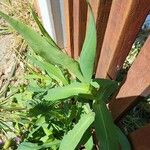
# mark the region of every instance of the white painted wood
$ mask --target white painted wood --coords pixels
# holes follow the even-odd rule
[[[53,17],[55,31],[57,43],[59,46],[59,47],[64,48],[64,44],[63,33],[62,16],[61,14],[64,12],[61,12],[61,7],[60,0],[50,0],[52,13]]]
[[[64,0],[38,0],[38,3],[40,11],[41,16],[44,26],[50,35],[59,46],[59,47],[64,48],[65,35],[64,18]]]
[[[40,11],[41,16],[43,23],[44,26],[47,31],[54,40],[55,42],[56,40],[56,38],[54,25],[52,13],[51,7],[50,0],[38,0],[38,2],[37,0]]]

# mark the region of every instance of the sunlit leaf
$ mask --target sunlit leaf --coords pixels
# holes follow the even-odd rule
[[[94,16],[91,8],[89,4],[88,6],[89,10],[89,21],[87,30],[85,39],[81,53],[80,58],[80,64],[81,70],[87,82],[90,82],[91,78],[93,74],[94,65],[96,50],[96,28],[94,18]]]
[[[75,96],[82,94],[86,94],[89,95],[91,94],[90,85],[88,84],[76,82],[69,85],[65,85],[67,86],[53,88],[49,90],[48,91],[47,95],[44,98],[45,100],[50,101],[56,101],[67,98]]]
[[[0,11],[0,16],[2,16],[16,31],[20,33],[27,42],[30,47],[37,53],[47,61],[54,64],[58,64],[64,66],[62,67],[66,68],[76,76],[79,80],[84,81],[84,79],[80,70],[80,68],[78,62],[69,57],[68,55],[64,53],[59,49],[55,47],[54,47],[52,43],[50,44],[46,39],[36,32],[30,27],[29,27],[23,23],[19,21],[12,18]]]
[[[28,55],[28,58],[34,63],[42,69],[45,70],[50,77],[55,80],[59,83],[61,82],[65,85],[69,83],[68,82],[65,78],[61,70],[57,67],[51,64],[46,62],[47,61],[41,61],[37,59],[32,56],[29,57]]]
[[[74,127],[74,128],[65,135],[60,145],[60,146],[59,150],[74,150],[80,141],[84,133],[92,123],[94,120],[94,116],[96,115],[92,112],[88,113],[90,114],[86,114],[82,116],[81,117],[79,121]]]
[[[57,44],[55,42],[48,33],[38,18],[38,16],[37,16],[35,11],[34,11],[32,7],[30,7],[31,9],[32,15],[38,26],[41,32],[53,46],[58,48]]]

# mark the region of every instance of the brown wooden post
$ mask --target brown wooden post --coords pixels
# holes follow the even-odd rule
[[[87,7],[86,0],[73,0],[73,29],[74,35],[73,33],[74,37],[74,58],[78,58],[79,54],[80,56],[80,51],[81,51],[85,36],[86,29],[87,15]]]
[[[112,113],[114,120],[118,120],[122,115],[126,113],[129,108],[133,106],[137,101],[137,100],[147,96],[150,94],[150,38],[148,38],[141,51],[131,67],[128,72],[127,77],[125,82],[121,88],[116,98],[110,102],[110,109]]]
[[[74,37],[73,34],[73,0],[64,0],[64,7],[65,21],[65,25],[66,37],[65,41],[66,40],[65,50],[67,51],[68,55],[72,57],[74,56],[74,52],[72,51],[74,51],[73,38]]]
[[[147,125],[131,133],[129,136],[130,142],[131,140],[132,148],[134,150],[149,150],[150,148],[150,140],[149,142],[150,138],[150,124]]]
[[[109,18],[103,43],[100,57],[97,70],[96,77],[100,77],[105,78],[108,76],[113,79],[115,79],[118,72],[121,69],[125,59],[128,54],[137,35],[150,9],[150,1],[148,0],[147,1],[143,0],[113,0]]]
[[[97,64],[99,59],[102,45],[104,37],[104,36],[106,29],[108,19],[109,15],[112,2],[112,0],[91,0],[90,3],[94,14],[96,26],[97,32],[97,53],[96,57],[95,68],[97,68]]]

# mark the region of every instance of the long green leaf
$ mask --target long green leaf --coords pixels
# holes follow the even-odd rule
[[[96,133],[98,140],[100,144],[100,150],[118,150],[119,148],[119,144],[117,136],[117,133],[115,131],[115,127],[110,113],[104,101],[100,100],[101,101],[95,100],[97,101],[93,104],[93,108],[96,115],[95,118],[95,125]]]
[[[48,90],[48,94],[44,97],[45,100],[50,101],[58,101],[58,100],[67,98],[75,96],[82,94],[88,94],[86,95],[90,94],[89,95],[91,94],[90,86],[89,84],[74,82],[76,83],[73,83],[69,85],[62,87],[58,87]]]
[[[67,135],[65,135],[60,145],[60,146],[59,150],[74,150],[80,141],[83,135],[88,128],[92,123],[94,120],[95,115],[92,111],[91,113],[83,115],[79,121],[74,127],[71,131],[68,132]]]
[[[131,146],[127,138],[124,134],[120,129],[120,128],[116,126],[116,131],[118,139],[119,142],[121,146],[121,150],[131,150]]]
[[[47,61],[54,64],[58,64],[63,66],[63,67],[68,69],[71,72],[81,81],[83,81],[84,80],[82,74],[80,70],[79,64],[71,58],[66,54],[61,51],[57,48],[52,45],[54,44],[50,44],[45,38],[44,39],[41,35],[34,31],[34,30],[23,23],[12,18],[0,11],[0,16],[2,16],[16,31],[20,33],[27,42],[30,47],[37,53]]]
[[[83,75],[86,79],[87,82],[90,82],[91,78],[93,74],[94,65],[96,50],[96,28],[95,24],[94,17],[92,10],[90,6],[90,4],[88,4],[89,8],[89,13],[90,17],[89,18],[89,22],[87,30],[85,39],[81,53],[80,58],[80,64],[81,70],[83,74]]]
[[[28,57],[31,61],[37,65],[42,69],[46,71],[50,77],[58,82],[58,83],[61,82],[65,85],[69,84],[68,83],[68,82],[65,78],[61,70],[57,67],[45,61],[41,61],[32,56],[28,56]]]
[[[31,12],[33,17],[39,28],[41,32],[53,46],[58,48],[57,44],[55,42],[48,33],[38,18],[35,12],[31,6],[30,9],[31,7]]]
[[[117,91],[118,87],[118,82],[112,80],[104,79],[94,79],[93,82],[97,82],[98,83],[100,87],[97,94],[98,98],[102,100],[107,103],[109,102],[109,99],[112,95],[113,94]]]

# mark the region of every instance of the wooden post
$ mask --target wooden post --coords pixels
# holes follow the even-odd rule
[[[96,76],[96,77],[100,77],[105,78],[109,76],[110,78],[115,79],[118,72],[121,69],[126,57],[128,54],[143,23],[150,10],[150,1],[148,0],[147,1],[143,0],[113,0],[109,18],[103,43],[100,57],[97,69]]]
[[[137,101],[143,97],[149,96],[147,95],[150,94],[150,38],[149,38],[144,45],[141,51],[131,67],[128,72],[127,77],[116,98],[110,102],[110,109],[112,113],[114,120],[117,120],[131,108]]]
[[[150,124],[147,125],[133,132],[129,135],[129,139],[130,139],[132,145],[132,149],[137,150],[149,150],[150,148],[150,141],[149,143],[150,135]]]
[[[98,62],[100,55],[103,41],[106,29],[108,19],[109,15],[112,2],[112,0],[91,0],[90,3],[94,14],[96,26],[97,32],[97,52],[95,66],[95,70],[96,70],[98,63]]]
[[[72,57],[74,56],[73,37],[74,37],[73,34],[73,0],[64,0],[64,6],[65,22],[65,29],[66,33],[65,46],[65,50],[67,51],[68,55]]]
[[[86,0],[73,0],[73,29],[74,35],[73,33],[74,37],[74,58],[78,58],[78,57],[80,54],[84,40],[85,36],[86,29],[87,17],[87,7]]]

